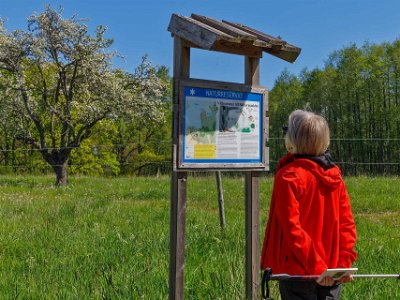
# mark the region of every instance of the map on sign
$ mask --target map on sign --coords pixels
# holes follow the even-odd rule
[[[189,101],[186,106],[186,133],[187,143],[192,144],[216,144],[216,132],[217,118],[218,108],[214,100],[206,100],[201,102]]]
[[[194,87],[184,87],[183,140],[182,149],[184,162],[198,163],[221,162],[261,162],[262,142],[262,94]]]

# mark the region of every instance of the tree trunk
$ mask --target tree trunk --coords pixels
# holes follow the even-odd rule
[[[68,182],[67,181],[67,168],[68,160],[60,164],[56,165],[53,166],[53,170],[55,171],[56,175],[56,181],[55,185],[58,186],[66,186]]]
[[[71,148],[65,148],[65,149],[58,151],[54,149],[50,152],[46,149],[40,151],[44,159],[53,169],[56,175],[56,179],[55,186],[63,186],[67,185],[67,167],[71,152]]]

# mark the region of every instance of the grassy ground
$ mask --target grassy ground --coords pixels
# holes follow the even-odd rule
[[[168,299],[169,235],[169,178],[124,178],[112,179],[85,177],[70,178],[69,187],[55,188],[53,177],[20,177],[2,176],[0,180],[0,299]],[[223,177],[227,228],[221,232],[219,225],[217,195],[214,177],[190,177],[188,181],[188,194],[186,240],[185,299],[244,299],[244,181],[242,177],[232,178]],[[400,243],[400,178],[358,178],[346,178],[357,224],[358,236],[357,250],[360,255],[356,265],[361,273],[399,273]],[[342,299],[400,299],[400,280],[361,280],[345,285]],[[260,238],[262,241],[272,183],[271,178],[261,178],[261,225]],[[273,296],[278,300],[278,290],[273,288]]]

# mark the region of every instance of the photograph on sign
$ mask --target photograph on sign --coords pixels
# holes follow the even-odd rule
[[[262,163],[263,159],[262,153],[263,149],[263,93],[257,93],[190,86],[183,86],[183,94],[182,149],[182,162],[191,164],[218,163],[240,164],[245,163]]]

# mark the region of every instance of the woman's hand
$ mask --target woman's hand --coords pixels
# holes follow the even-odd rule
[[[331,277],[329,276],[325,276],[325,277],[318,281],[317,282],[319,285],[324,286],[333,286],[335,282],[335,280]]]
[[[338,282],[345,283],[352,282],[353,280],[353,276],[351,275],[347,275],[349,276],[344,276],[338,280],[340,281]]]

